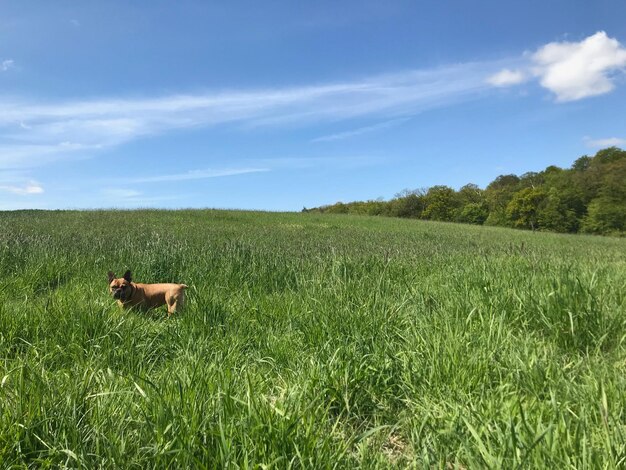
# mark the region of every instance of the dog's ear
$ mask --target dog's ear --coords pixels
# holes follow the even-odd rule
[[[124,273],[123,277],[127,282],[131,282],[131,272],[132,271],[128,270]]]
[[[115,274],[111,271],[109,271],[108,274],[108,280],[110,284],[115,278]]]

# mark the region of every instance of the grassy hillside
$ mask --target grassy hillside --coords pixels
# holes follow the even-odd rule
[[[311,214],[275,214],[216,211],[1,212],[0,216],[0,458],[1,466],[135,468],[250,466],[319,468],[355,466],[516,467],[619,467],[626,463],[626,239],[558,235],[420,221]],[[165,319],[165,309],[149,314],[121,312],[107,293],[106,271],[122,272],[129,267],[138,282],[175,281],[190,285],[188,310],[172,320]]]

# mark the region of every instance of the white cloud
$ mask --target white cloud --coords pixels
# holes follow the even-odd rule
[[[478,97],[493,86],[509,86],[535,77],[561,101],[573,100],[608,92],[613,89],[616,75],[626,68],[626,49],[615,39],[611,39],[602,31],[579,42],[554,42],[541,47],[534,53],[525,55],[526,66],[520,65],[520,60],[457,64],[443,67],[367,77],[360,80],[296,87],[241,91],[219,91],[191,94],[136,98],[123,97],[75,101],[35,102],[22,99],[0,98],[0,169],[34,168],[62,159],[91,156],[99,150],[119,145],[140,138],[186,128],[207,127],[228,123],[243,126],[300,126],[315,123],[335,123],[352,119],[384,120],[383,123],[320,137],[314,141],[331,141],[347,138],[393,125],[401,119],[429,109],[445,106]],[[212,176],[178,175],[179,179],[195,179]],[[3,70],[14,66],[11,58],[2,62]],[[173,181],[174,175],[162,175],[156,181]]]
[[[0,65],[0,69],[3,71],[7,71],[13,68],[14,68],[14,60],[10,59],[6,59],[8,60],[3,60]]]
[[[502,87],[509,86],[521,83],[527,80],[527,76],[522,70],[516,70],[504,69],[499,72],[487,78],[487,83],[497,87]]]
[[[116,187],[105,187],[99,190],[99,196],[95,199],[91,199],[82,200],[78,207],[146,207],[165,202],[172,201],[183,198],[183,194],[150,196],[136,189]],[[113,184],[132,185],[147,183],[156,183],[205,179],[268,171],[267,169],[253,168],[241,168],[237,169],[213,169],[195,170],[182,173],[165,174],[140,178],[117,178]],[[112,183],[109,179],[108,184]]]
[[[387,121],[373,125],[359,128],[348,131],[337,133],[316,138],[310,142],[321,142],[341,140],[359,135],[393,127],[401,124],[409,120],[409,118],[400,118]]]
[[[554,93],[558,101],[572,101],[609,92],[614,89],[613,74],[626,69],[626,49],[615,39],[609,38],[605,32],[601,31],[579,42],[553,42],[542,47],[531,57],[535,65],[534,71],[540,78],[541,85]]]
[[[305,125],[314,122],[335,122],[354,118],[391,119],[473,98],[488,88],[484,78],[494,72],[501,63],[468,63],[432,69],[377,76],[349,82],[286,88],[246,91],[228,91],[143,98],[120,98],[36,103],[18,99],[0,99],[0,151],[0,170],[7,167],[34,168],[56,159],[114,146],[139,138],[183,128],[206,127],[229,123],[245,126],[288,126]],[[63,147],[62,142],[71,142],[72,146]]]
[[[131,189],[115,188],[106,188],[102,190],[104,196],[117,199],[122,198],[120,199],[135,198],[141,196],[142,193],[136,190]]]
[[[339,155],[335,154],[334,155],[307,157],[280,157],[255,159],[255,163],[259,164],[263,164],[274,169],[306,170],[311,168],[326,167],[331,167],[341,169],[353,169],[368,166],[393,163],[393,157],[386,155],[382,156],[360,155]]]
[[[30,181],[25,184],[20,186],[12,185],[0,185],[0,190],[8,192],[19,195],[27,195],[40,194],[44,192],[43,187],[38,183],[34,181]]]
[[[0,170],[34,168],[63,159],[74,158],[80,157],[82,152],[91,152],[103,148],[99,145],[86,145],[64,141],[54,144],[20,143],[12,142],[7,145],[0,144]]]
[[[193,170],[185,173],[169,174],[130,179],[127,182],[136,184],[141,183],[151,183],[171,181],[179,181],[194,180],[230,176],[270,171],[269,169],[263,168],[239,168],[237,169],[215,169]]]
[[[605,148],[615,146],[621,146],[626,145],[626,139],[622,138],[613,137],[609,138],[597,139],[592,139],[586,136],[584,139],[586,145],[591,148]]]
[[[557,102],[573,101],[610,92],[614,89],[616,76],[626,70],[626,49],[617,39],[609,38],[604,31],[600,31],[578,42],[553,42],[540,47],[536,52],[526,55],[528,62],[524,68],[515,70],[504,69],[488,78],[488,83],[494,86],[508,86],[518,84],[526,80],[530,75],[538,79],[541,86],[554,93]]]
[[[164,202],[169,202],[181,199],[188,196],[183,194],[149,196],[138,190],[127,188],[111,187],[101,188],[98,194],[90,198],[88,194],[87,197],[81,199],[79,204],[71,207],[75,209],[80,208],[108,207],[115,208],[124,208],[153,207]]]

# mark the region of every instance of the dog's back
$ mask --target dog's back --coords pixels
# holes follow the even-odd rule
[[[154,308],[163,305],[167,305],[168,313],[180,312],[183,308],[185,297],[185,289],[188,287],[184,284],[165,283],[151,284],[135,283],[137,291],[143,293],[143,302],[147,308]]]

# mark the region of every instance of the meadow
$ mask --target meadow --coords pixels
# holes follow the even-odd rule
[[[281,214],[257,212],[144,210],[64,212],[0,212],[0,468],[425,468],[619,468],[626,463],[626,239],[553,234],[412,220],[321,214]],[[128,267],[137,282],[173,281],[189,285],[187,310],[169,320],[163,308],[149,313],[121,312],[107,291],[107,270],[120,274]]]

